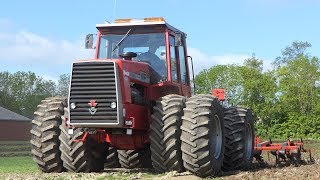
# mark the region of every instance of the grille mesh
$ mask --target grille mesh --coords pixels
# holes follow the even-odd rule
[[[111,108],[110,106],[112,102],[116,102],[118,106],[117,97],[116,74],[114,62],[83,62],[79,63],[73,63],[71,82],[70,93],[70,98],[69,103],[76,103],[76,109],[70,109],[70,122],[73,124],[86,124],[97,123],[110,124],[119,123],[118,120],[117,108]],[[90,108],[89,103],[92,99],[97,103],[96,107],[96,112],[93,114],[90,113]]]

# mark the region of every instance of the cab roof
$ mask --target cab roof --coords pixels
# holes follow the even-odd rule
[[[99,31],[105,29],[112,28],[131,27],[141,27],[146,26],[150,27],[155,26],[162,27],[166,27],[172,31],[182,34],[186,36],[187,35],[183,32],[172,26],[165,21],[164,18],[160,17],[157,17],[155,18],[134,19],[116,19],[114,23],[105,22],[104,24],[96,24],[96,27]]]

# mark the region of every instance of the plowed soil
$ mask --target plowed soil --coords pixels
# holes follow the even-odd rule
[[[191,180],[202,179],[187,172],[182,173],[172,172],[161,174],[156,174],[148,169],[133,169],[131,170],[119,168],[115,169],[106,169],[100,173],[48,173],[41,173],[37,168],[31,157],[12,157],[9,163],[10,156],[7,161],[3,155],[0,159],[0,179],[10,179],[14,180],[19,179],[23,180],[32,179],[100,179],[98,180],[107,179],[159,179],[170,179]],[[313,150],[314,163],[309,163],[307,162],[297,165],[289,163],[275,164],[274,158],[271,154],[269,160],[267,154],[264,154],[265,163],[259,163],[255,161],[253,165],[253,168],[247,171],[242,171],[222,172],[219,177],[205,179],[229,179],[233,180],[244,179],[260,179],[264,180],[275,179],[285,180],[290,179],[290,180],[313,179],[320,179],[320,142],[308,142],[306,147]],[[306,160],[307,156],[303,156]]]
[[[129,170],[118,168],[120,169],[106,170],[101,173],[77,173],[79,174],[71,173],[53,173],[47,174],[38,172],[36,173],[6,173],[0,175],[0,179],[19,179],[23,180],[34,179],[100,179],[98,180],[105,179],[156,179],[160,180],[165,179],[191,180],[202,179],[188,172],[180,173],[175,172],[171,172],[166,174],[154,174],[148,170],[140,169]],[[218,179],[234,180],[243,179],[259,179],[263,180],[276,179],[284,180],[291,179],[289,180],[314,179],[320,179],[320,164],[312,164],[310,165],[302,165],[298,167],[293,166],[279,167],[260,167],[252,170],[246,171],[236,171],[224,173],[219,177],[215,177]],[[209,179],[215,179],[213,178],[206,178]]]

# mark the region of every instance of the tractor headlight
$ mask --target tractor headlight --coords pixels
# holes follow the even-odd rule
[[[112,102],[110,106],[112,109],[115,109],[117,106],[116,102]]]
[[[75,109],[76,108],[76,104],[75,103],[71,103],[70,106],[71,109]]]

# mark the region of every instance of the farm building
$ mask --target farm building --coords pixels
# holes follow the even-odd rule
[[[31,120],[26,117],[20,115],[2,107],[0,107],[0,141],[25,141],[30,139]]]

